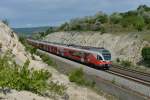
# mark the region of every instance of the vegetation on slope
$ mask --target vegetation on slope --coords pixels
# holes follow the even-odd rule
[[[150,37],[150,34],[148,34],[150,30],[150,7],[149,7],[145,5],[140,5],[136,10],[132,10],[127,12],[122,13],[116,12],[112,13],[114,14],[109,15],[103,12],[99,12],[97,13],[93,16],[88,16],[81,18],[75,18],[57,27],[49,27],[46,31],[42,32],[37,32],[37,33],[32,35],[32,38],[37,39],[42,39],[49,34],[54,33],[52,32],[67,31],[97,31],[102,33],[102,34],[107,32],[112,33],[119,33],[134,32],[143,33],[140,37],[145,40],[148,41],[150,41],[150,39],[147,37]]]
[[[95,86],[95,82],[93,81],[87,81],[87,79],[86,79],[82,68],[79,68],[74,70],[69,74],[69,78],[70,82],[74,82],[79,85],[86,86],[94,87]]]
[[[47,31],[43,32],[41,32],[35,36],[33,37],[39,38],[37,39],[44,37],[49,34],[53,32],[60,31],[101,31],[102,33],[109,32],[113,33],[114,32],[121,32],[138,31],[143,31],[150,30],[150,7],[149,7],[145,5],[141,5],[135,10],[122,13],[120,13],[116,12],[110,15],[107,14],[103,12],[99,12],[93,16],[88,16],[81,18],[77,18],[73,19],[68,22],[66,22],[58,27],[50,27]]]
[[[58,29],[58,30],[71,31],[77,30],[84,31],[104,31],[104,30],[109,32],[118,31],[123,31],[138,30],[136,31],[149,30],[150,28],[150,8],[145,5],[142,5],[138,7],[137,10],[125,12],[126,13],[118,13],[116,12],[110,15],[108,15],[102,12],[98,12],[96,15],[92,16],[88,16],[83,18],[79,18],[73,19],[69,22],[67,22],[61,25]]]
[[[50,73],[46,70],[39,70],[29,69],[29,65],[30,61],[28,60],[25,62],[23,66],[20,66],[15,63],[12,58],[10,52],[7,52],[5,55],[0,57],[0,70],[0,87],[4,88],[8,88],[15,89],[20,91],[21,90],[26,90],[42,95],[44,95],[46,91],[53,92],[59,95],[63,95],[66,88],[64,85],[58,85],[58,84],[51,81],[52,82],[48,83],[48,79],[50,79],[52,75],[51,73]]]
[[[142,50],[142,55],[144,62],[146,65],[146,66],[150,67],[150,47],[144,47]]]
[[[1,78],[0,82],[0,86],[3,88],[5,88],[5,87],[14,89],[19,90],[26,90],[31,91],[35,93],[42,94],[43,91],[47,90],[47,89],[49,86],[47,82],[48,78],[52,77],[51,76],[51,73],[47,72],[49,71],[43,70],[39,70],[39,71],[31,69],[31,70],[28,69],[30,61],[28,59],[23,66],[20,66],[15,63],[9,53],[8,53],[6,54],[2,57],[0,57],[0,80]]]

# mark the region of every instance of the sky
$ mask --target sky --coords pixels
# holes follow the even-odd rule
[[[46,26],[54,26],[59,25],[73,18],[79,17],[90,16],[94,15],[96,12],[101,11],[106,12],[104,13],[110,14],[114,12],[123,12],[136,9],[139,5],[144,4],[145,4],[148,6],[150,6],[150,0],[0,0],[0,19],[8,19],[9,22],[11,27],[27,27]]]

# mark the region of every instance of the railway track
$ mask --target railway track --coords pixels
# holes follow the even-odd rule
[[[150,86],[150,74],[138,71],[127,68],[125,68],[117,66],[114,66],[110,68],[110,70],[105,71],[111,74],[112,74],[122,77],[123,77],[130,80],[135,81],[144,85],[149,86]]]

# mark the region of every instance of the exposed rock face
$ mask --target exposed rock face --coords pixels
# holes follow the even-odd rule
[[[88,46],[103,47],[109,50],[112,54],[112,57],[114,61],[116,58],[120,58],[120,59],[132,61],[134,63],[136,63],[141,60],[141,49],[146,45],[150,45],[148,42],[144,41],[142,41],[139,37],[135,35],[123,34],[118,35],[110,34],[107,33],[103,34],[96,32],[62,32],[56,32],[58,33],[54,33],[49,35],[44,39],[47,41],[61,43],[69,44],[84,45]]]
[[[1,51],[3,52],[7,52],[5,51],[11,50],[13,54],[14,56],[15,54],[15,59],[18,64],[22,64],[26,61],[27,57],[26,58],[26,53],[23,46],[22,45],[18,40],[18,38],[14,32],[6,25],[4,23],[0,22],[0,43],[2,46]]]

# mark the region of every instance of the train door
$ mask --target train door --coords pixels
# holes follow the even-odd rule
[[[59,50],[59,54],[62,56],[64,56],[64,48],[60,48]]]
[[[80,55],[81,59],[81,62],[85,62],[85,53],[83,52],[82,51]]]
[[[84,59],[85,63],[89,63],[90,62],[89,53],[85,53],[84,55]]]

